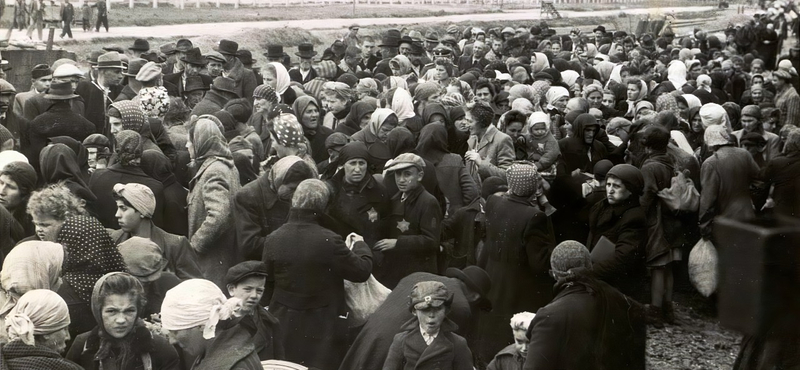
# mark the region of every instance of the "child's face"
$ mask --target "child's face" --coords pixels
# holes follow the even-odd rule
[[[415,310],[415,314],[420,324],[420,326],[424,331],[430,335],[433,335],[438,333],[443,322],[446,316],[446,311],[444,305],[439,307],[431,307],[419,310]]]
[[[545,123],[540,122],[533,124],[531,131],[534,136],[539,137],[540,137],[546,134],[547,130]]]
[[[526,335],[526,330],[513,330],[513,332],[515,343],[515,348],[524,358],[527,353],[528,348],[529,340]]]
[[[615,106],[616,100],[614,95],[606,94],[604,94],[602,100],[602,105],[606,106],[608,108],[614,108]]]

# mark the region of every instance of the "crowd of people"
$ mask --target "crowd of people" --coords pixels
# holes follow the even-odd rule
[[[272,369],[277,364],[324,370],[427,369],[645,369],[645,328],[674,324],[673,289],[691,249],[700,239],[714,241],[714,219],[720,216],[743,220],[762,215],[799,216],[800,144],[797,60],[782,54],[772,18],[758,13],[753,20],[717,35],[698,30],[679,37],[669,27],[659,34],[628,34],[598,26],[590,33],[575,29],[564,35],[544,24],[487,29],[449,25],[444,33],[419,29],[383,29],[377,37],[360,35],[358,24],[319,54],[312,43],[301,43],[291,58],[280,45],[269,45],[262,66],[234,40],[222,39],[214,50],[201,50],[186,38],[152,49],[147,40],[137,39],[128,49],[108,45],[79,63],[68,58],[32,67],[30,91],[20,92],[0,78],[0,361],[1,369]],[[736,369],[786,366],[786,358],[762,357],[751,347]]]

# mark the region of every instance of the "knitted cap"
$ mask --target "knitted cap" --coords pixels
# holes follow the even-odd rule
[[[753,117],[760,120],[762,117],[761,108],[757,105],[748,105],[743,108],[742,107],[741,116],[748,116]]]
[[[568,240],[560,243],[553,251],[550,258],[551,269],[556,272],[565,273],[574,268],[584,268],[591,269],[592,265],[591,256],[587,248],[582,244],[573,240]]]
[[[256,87],[253,92],[253,97],[256,99],[265,99],[273,103],[278,103],[278,97],[273,87],[263,84]]]
[[[607,173],[606,177],[615,177],[622,181],[628,191],[636,195],[641,195],[643,191],[644,183],[643,177],[641,171],[634,166],[627,164],[618,164],[613,167]]]

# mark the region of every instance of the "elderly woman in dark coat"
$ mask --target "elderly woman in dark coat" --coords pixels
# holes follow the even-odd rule
[[[328,158],[328,153],[325,147],[325,141],[328,136],[334,132],[331,129],[322,125],[322,120],[318,103],[315,98],[308,96],[301,96],[296,99],[292,106],[294,113],[303,127],[304,135],[310,144],[312,157],[316,163],[321,162]]]
[[[479,197],[478,188],[466,168],[461,157],[448,151],[447,137],[447,131],[444,125],[440,123],[433,123],[424,126],[420,134],[420,138],[416,148],[416,153],[433,165],[440,188],[448,202],[447,214],[452,214],[461,207],[468,205]]]
[[[64,144],[52,144],[42,149],[40,156],[40,169],[42,181],[46,184],[52,184],[62,181],[70,190],[74,194],[85,201],[89,209],[93,209],[97,198],[83,179],[77,160],[77,156],[74,151]]]
[[[106,369],[131,369],[176,370],[180,369],[180,360],[174,347],[162,336],[153,335],[138,317],[138,312],[145,307],[145,293],[143,287],[137,278],[122,272],[113,272],[103,276],[95,283],[92,294],[91,308],[98,325],[90,331],[77,336],[66,357],[82,366],[85,370]]]
[[[268,266],[270,276],[274,276],[274,292],[268,310],[275,315],[287,329],[283,331],[283,340],[286,350],[286,359],[309,367],[328,368],[340,363],[346,351],[346,318],[348,314],[343,281],[364,282],[369,278],[372,267],[372,254],[364,241],[356,241],[350,251],[341,237],[319,225],[319,220],[328,202],[329,192],[327,187],[321,180],[309,179],[300,183],[293,197],[289,221],[267,237],[264,242],[264,251],[262,259]],[[294,248],[285,248],[291,244]]]
[[[115,135],[118,161],[106,168],[97,170],[92,174],[89,183],[89,189],[98,197],[95,208],[97,217],[106,228],[118,229],[119,225],[115,216],[116,210],[116,204],[113,198],[113,188],[116,183],[138,183],[148,186],[153,192],[156,198],[156,210],[153,216],[153,222],[157,225],[162,226],[164,220],[163,215],[165,203],[163,186],[161,182],[147,175],[140,167],[143,148],[143,139],[138,133],[128,130],[123,130]]]
[[[542,180],[532,163],[513,163],[506,172],[510,191],[502,196],[493,195],[488,198],[486,206],[486,230],[485,249],[489,256],[486,268],[494,287],[488,296],[493,306],[492,313],[481,313],[478,331],[481,335],[478,342],[477,354],[480,361],[487,363],[502,349],[513,342],[513,337],[506,325],[514,314],[527,310],[533,311],[547,304],[552,297],[552,280],[548,275],[548,261],[555,244],[552,226],[549,219],[536,203],[532,203],[530,199],[541,193],[540,186]]]
[[[197,169],[196,173],[190,183],[192,187],[188,198],[189,230],[188,236],[190,243],[198,255],[198,263],[206,278],[224,288],[223,280],[228,268],[243,260],[244,256],[236,250],[236,234],[234,226],[234,198],[240,187],[238,174],[224,136],[213,120],[201,118],[190,128],[187,146]]]
[[[644,301],[644,290],[642,282],[645,281],[645,246],[647,234],[645,211],[640,207],[639,196],[643,193],[644,180],[640,170],[632,165],[621,164],[612,167],[606,175],[606,199],[597,203],[591,208],[589,221],[590,231],[587,244],[593,249],[601,245],[613,244],[613,256],[598,262],[594,265],[594,276],[618,289],[623,293],[639,301]]]

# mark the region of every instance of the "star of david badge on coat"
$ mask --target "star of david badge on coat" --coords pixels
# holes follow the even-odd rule
[[[373,207],[367,211],[370,222],[376,222],[378,219],[378,213]]]
[[[405,232],[409,230],[410,223],[403,219],[402,221],[398,221],[397,223],[397,227],[401,232]]]

